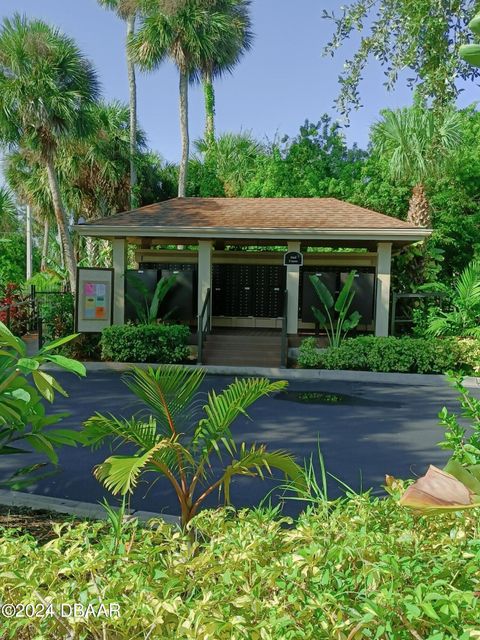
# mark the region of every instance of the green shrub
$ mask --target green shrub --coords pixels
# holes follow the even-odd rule
[[[473,373],[480,374],[480,340],[465,338],[467,339],[458,339],[457,346],[460,355],[459,357],[464,369]]]
[[[101,338],[101,333],[82,333],[62,348],[62,353],[67,356],[79,360],[101,360],[101,346],[100,342]]]
[[[479,363],[480,342],[473,340],[459,340],[455,338],[438,339],[434,338],[384,337],[363,336],[345,340],[339,347],[318,351],[315,338],[308,338],[302,342],[299,355],[299,365],[305,368],[319,368],[333,370],[359,370],[383,372],[426,373],[444,373],[449,370],[461,369],[471,373]]]
[[[61,293],[60,292],[41,296],[38,305],[39,314],[43,322],[43,336],[46,341],[54,340],[72,334],[74,330],[74,302],[72,293]]]
[[[31,536],[0,529],[0,603],[41,603],[41,598],[57,607],[61,604],[120,604],[119,617],[92,616],[72,618],[53,616],[1,618],[2,637],[13,639],[113,638],[121,640],[147,638],[167,640],[325,640],[357,638],[376,640],[448,639],[467,640],[476,636],[469,633],[480,628],[480,609],[477,596],[480,543],[478,536],[478,513],[447,514],[434,518],[421,518],[398,506],[394,498],[378,499],[361,496],[330,505],[327,518],[324,511],[308,510],[296,523],[264,511],[205,510],[195,518],[196,540],[159,520],[146,527],[127,525],[115,554],[115,535],[102,523],[58,524],[56,538],[44,545],[37,543]]]
[[[138,325],[129,324],[125,325],[114,325],[103,330],[101,338],[102,359],[119,362],[176,363],[183,361],[188,357],[189,351],[187,344],[190,333],[189,328],[183,325]]]

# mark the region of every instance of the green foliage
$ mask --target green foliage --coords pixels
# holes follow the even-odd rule
[[[10,283],[22,284],[25,279],[26,251],[25,236],[18,234],[0,235],[0,251],[1,255],[0,268],[0,296],[5,293],[6,286]]]
[[[134,273],[127,273],[127,277],[139,294],[143,297],[142,304],[140,304],[132,297],[127,294],[126,296],[134,307],[137,315],[137,321],[141,324],[157,324],[159,317],[159,309],[166,296],[175,285],[178,277],[175,274],[168,277],[162,277],[158,282],[152,295],[145,283]]]
[[[355,51],[351,51],[340,78],[340,93],[337,99],[337,106],[342,114],[348,115],[352,107],[359,107],[361,103],[359,88],[365,68],[372,57],[378,60],[385,69],[386,78],[384,84],[391,90],[407,69],[408,85],[415,86],[422,103],[433,102],[434,109],[438,110],[452,103],[461,89],[461,80],[473,80],[478,77],[478,70],[458,56],[461,45],[469,41],[470,35],[465,28],[477,3],[468,0],[434,2],[424,1],[413,4],[408,0],[383,0],[373,3],[368,0],[352,0],[340,9],[340,15],[324,10],[324,17],[334,22],[335,33],[324,51],[333,56],[344,42],[352,42],[349,38],[354,33],[359,36]]]
[[[142,638],[151,629],[151,637],[166,640],[278,640],[326,640],[354,638],[409,640],[415,638],[471,640],[480,625],[477,576],[480,559],[477,513],[446,514],[434,519],[421,518],[398,506],[394,498],[379,499],[363,495],[329,505],[327,518],[324,510],[309,509],[296,523],[262,510],[242,510],[233,517],[230,510],[204,511],[194,519],[198,539],[192,544],[189,536],[157,519],[147,527],[134,525],[122,534],[117,554],[111,554],[117,538],[108,525],[99,522],[57,525],[55,538],[47,544],[38,544],[32,536],[8,529],[0,531],[0,600],[4,603],[65,603],[120,604],[120,614],[111,618],[90,616],[71,618],[54,616],[2,618],[2,630],[6,638],[46,638],[60,640],[67,636],[127,639]]]
[[[435,171],[437,176],[445,165],[445,161],[450,153],[459,147],[461,139],[461,118],[459,112],[455,110],[444,112],[440,116],[431,110],[421,108],[416,105],[412,107],[394,110],[383,110],[382,115],[382,120],[373,125],[371,135],[372,143],[378,150],[381,155],[387,159],[391,175],[394,180],[407,182],[412,186],[418,183],[423,183],[427,177],[432,177]]]
[[[308,276],[323,307],[326,314],[325,316],[318,308],[312,306],[312,311],[316,320],[322,328],[326,331],[330,346],[339,347],[346,335],[359,324],[361,316],[357,310],[347,316],[355,295],[355,290],[352,289],[356,273],[353,269],[349,274],[335,301],[328,289],[315,274]]]
[[[445,428],[445,438],[438,445],[441,449],[451,451],[451,459],[457,461],[464,466],[480,464],[480,401],[469,392],[462,383],[462,378],[457,376],[451,376],[451,381],[458,393],[461,407],[460,416],[444,407],[439,413],[440,423]],[[464,423],[469,425],[468,430]]]
[[[459,49],[459,56],[469,64],[475,67],[480,67],[480,48],[478,44],[474,43],[472,44],[466,44],[462,45]],[[468,26],[474,34],[478,36],[480,33],[479,26],[480,14],[477,14],[470,22]]]
[[[15,204],[14,198],[10,191],[4,187],[0,187],[0,234],[11,232],[18,230],[19,223],[18,218],[17,208]]]
[[[171,325],[163,324],[141,325],[126,324],[128,325],[114,325],[103,330],[100,341],[103,359],[120,362],[178,363],[186,359],[189,353],[188,342],[190,332],[188,327],[183,325]]]
[[[55,355],[54,351],[70,340],[72,335],[50,343],[33,356],[27,356],[26,347],[23,341],[13,335],[4,324],[0,322],[0,455],[12,455],[29,451],[16,446],[20,442],[26,442],[37,451],[45,455],[51,463],[57,464],[58,458],[55,448],[59,445],[74,445],[78,439],[76,432],[59,429],[47,429],[61,420],[66,414],[47,415],[43,399],[53,403],[56,391],[67,397],[65,391],[53,376],[40,368],[42,364],[49,362],[53,363],[62,369],[82,376],[86,374],[84,366],[80,363],[60,355]],[[19,489],[36,481],[39,476],[31,475],[45,465],[37,464],[29,467],[24,467],[15,472],[6,484],[12,488]]]
[[[223,490],[226,504],[230,504],[230,486],[233,475],[263,476],[272,473],[272,468],[280,470],[297,487],[303,486],[301,470],[290,455],[283,451],[268,452],[264,445],[237,445],[231,433],[232,424],[257,400],[286,386],[286,381],[272,382],[266,379],[237,379],[219,394],[212,390],[200,416],[196,418],[195,409],[199,402],[199,389],[205,375],[202,369],[190,371],[182,367],[164,366],[157,369],[144,370],[135,368],[126,375],[125,382],[151,413],[148,418],[118,418],[98,413],[85,422],[85,443],[95,447],[114,439],[135,445],[136,451],[133,455],[112,455],[95,468],[94,475],[112,493],[125,495],[133,492],[144,472],[152,472],[165,476],[175,491],[181,512],[181,524],[185,528],[201,507],[206,497],[216,490]],[[229,456],[230,460],[218,477],[214,477],[210,461],[211,456],[217,455],[223,464],[221,449]]]
[[[300,347],[299,364],[305,368],[317,368],[339,370],[360,370],[369,371],[435,374],[461,369],[471,373],[474,369],[474,361],[479,349],[479,341],[460,341],[453,338],[438,339],[434,338],[384,337],[363,336],[347,339],[338,347],[321,350],[317,350],[315,338],[306,338]]]
[[[444,287],[445,292],[449,294],[452,308],[448,311],[440,311],[430,317],[427,333],[434,336],[447,336],[474,337],[480,339],[480,261],[476,261],[469,264],[454,282],[453,287]]]
[[[45,340],[50,341],[69,335],[74,331],[74,302],[72,294],[68,293],[59,293],[41,296],[38,305],[38,313],[43,322],[43,333]]]
[[[243,189],[255,175],[257,161],[263,151],[262,145],[254,139],[251,133],[245,132],[237,134],[229,133],[222,134],[214,142],[209,144],[202,140],[196,142],[197,149],[202,156],[192,160],[191,165],[192,172],[189,188],[192,195],[207,197],[223,196],[232,197],[240,195]]]

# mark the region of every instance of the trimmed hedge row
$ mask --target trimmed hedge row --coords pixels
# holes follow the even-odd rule
[[[188,341],[190,334],[189,328],[183,325],[166,325],[162,324],[142,325],[126,324],[128,325],[115,325],[107,328],[102,331],[101,339],[102,359],[116,362],[155,363],[161,364],[166,363],[180,363],[189,356]]]
[[[473,339],[440,338],[381,337],[363,336],[345,340],[339,347],[318,351],[316,339],[312,337],[306,339],[302,342],[299,352],[299,365],[304,368],[318,368],[332,370],[358,370],[382,372],[397,372],[435,374],[444,373],[449,370],[461,370],[472,374],[480,369],[480,342]]]

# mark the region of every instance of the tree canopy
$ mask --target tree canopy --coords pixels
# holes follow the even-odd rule
[[[331,40],[325,48],[325,53],[333,56],[343,44],[350,48],[344,70],[340,77],[340,91],[336,102],[340,112],[347,117],[352,107],[361,107],[360,83],[367,64],[372,59],[379,61],[385,72],[385,85],[390,89],[407,74],[406,80],[409,85],[416,88],[423,100],[438,108],[451,104],[461,89],[461,80],[474,80],[479,77],[480,70],[472,66],[458,55],[461,45],[471,41],[472,35],[467,26],[474,14],[480,7],[478,0],[388,0],[354,0],[340,7],[339,12],[323,11],[324,18],[333,21],[334,32]],[[352,49],[350,36],[359,35],[359,44]]]

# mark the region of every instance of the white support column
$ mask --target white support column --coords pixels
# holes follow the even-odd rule
[[[32,276],[32,213],[30,205],[26,205],[26,279],[29,280]]]
[[[202,311],[203,306],[208,290],[212,288],[212,260],[213,242],[209,240],[198,240],[198,316]],[[211,324],[211,316],[207,321]]]
[[[375,336],[388,336],[389,331],[390,286],[391,280],[391,265],[392,243],[384,242],[377,243],[376,295]]]
[[[112,252],[114,275],[113,312],[113,322],[116,326],[125,324],[125,276],[127,265],[127,242],[124,238],[118,239],[116,238],[112,240]]]
[[[288,294],[287,315],[287,333],[293,335],[298,334],[298,318],[299,296],[300,266],[296,265],[291,265],[286,267],[286,289]],[[299,241],[288,241],[288,251],[300,252],[301,245]]]

